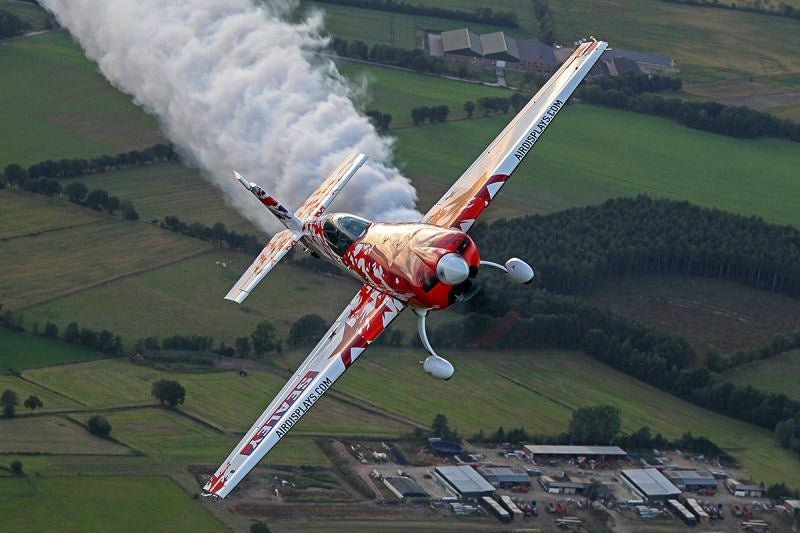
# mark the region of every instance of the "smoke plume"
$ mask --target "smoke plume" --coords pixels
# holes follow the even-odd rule
[[[252,181],[256,181],[291,208],[297,208],[350,152],[356,149],[370,156],[370,161],[355,176],[336,202],[336,208],[383,220],[417,220],[419,215],[414,208],[416,194],[410,183],[391,164],[392,146],[389,140],[379,137],[367,119],[358,113],[351,100],[355,92],[330,61],[313,53],[326,44],[320,33],[323,18],[317,13],[295,23],[287,20],[295,4],[285,0],[254,4],[252,0],[42,0],[42,4],[69,30],[111,83],[134,98],[135,102],[158,117],[167,136],[224,191],[229,203],[266,231],[277,229],[274,219],[231,177],[233,167]]]

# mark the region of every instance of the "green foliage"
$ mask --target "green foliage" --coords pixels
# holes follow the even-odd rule
[[[267,321],[262,321],[257,326],[255,330],[251,335],[252,344],[254,353],[257,358],[263,358],[266,354],[277,350],[279,345],[274,325]]]
[[[586,490],[585,494],[588,499],[593,502],[599,498],[602,485],[600,481],[596,480],[592,480]]]
[[[246,358],[250,355],[251,346],[250,337],[238,337],[235,342],[236,348],[236,355],[241,358]],[[287,341],[291,344],[291,339],[292,337],[290,333],[289,341]]]
[[[162,405],[166,404],[173,408],[180,404],[184,403],[186,392],[183,386],[178,383],[177,381],[161,379],[154,383],[151,390],[151,395],[158,400]]]
[[[450,441],[461,441],[461,436],[454,430],[450,429],[448,420],[445,414],[437,414],[434,419],[431,425],[431,436]]]
[[[258,521],[250,525],[249,529],[250,533],[270,533],[270,529],[262,522]]]
[[[468,118],[472,118],[472,116],[476,108],[476,104],[472,101],[468,101],[466,102],[465,102],[463,107],[465,112],[466,112]]]
[[[27,408],[33,411],[38,408],[42,408],[44,405],[42,401],[38,396],[34,395],[30,395],[25,401],[23,405]]]
[[[10,469],[13,475],[17,476],[21,476],[24,475],[23,465],[21,461],[17,460],[14,460],[10,465]]]
[[[111,425],[105,417],[101,415],[94,415],[88,419],[87,426],[89,431],[93,434],[100,437],[105,438],[109,437],[112,429]]]
[[[7,38],[19,35],[29,28],[29,25],[27,24],[14,14],[0,9],[0,38]]]
[[[309,314],[301,317],[293,324],[288,335],[287,342],[290,346],[300,346],[316,344],[328,329],[328,325],[326,321],[316,314]]]
[[[568,429],[572,442],[576,444],[597,445],[610,445],[620,431],[621,425],[620,410],[612,406],[605,405],[592,407],[582,407],[574,411]]]
[[[18,399],[17,395],[14,391],[10,389],[6,389],[0,396],[0,406],[2,406],[3,412],[3,417],[13,417],[16,411],[16,407],[18,404]]]

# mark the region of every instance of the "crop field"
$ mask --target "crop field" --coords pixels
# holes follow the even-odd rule
[[[95,362],[38,369],[24,374],[28,379],[74,398],[92,407],[108,407],[116,405],[140,405],[153,403],[150,391],[153,382],[159,379],[176,379],[186,388],[187,398],[183,410],[219,428],[232,432],[244,433],[285,383],[285,378],[269,372],[252,370],[243,379],[235,370],[188,373],[159,371],[150,367],[134,365],[120,358]],[[413,428],[326,397],[296,428],[292,435],[337,435],[396,436],[409,433]]]
[[[306,6],[324,11],[325,15],[325,29],[334,36],[349,41],[361,40],[369,45],[378,44],[390,45],[398,48],[413,49],[421,46],[421,38],[424,31],[443,31],[467,27],[478,34],[504,31],[514,37],[527,38],[533,33],[527,29],[515,29],[485,24],[478,24],[444,18],[410,15],[392,12],[313,2],[302,2]]]
[[[701,358],[712,348],[724,355],[744,349],[757,347],[767,343],[776,335],[800,329],[800,300],[727,281],[709,278],[654,274],[650,275],[637,275],[629,278],[605,280],[586,298],[596,305],[609,309],[619,315],[643,322],[684,337],[691,343]]]
[[[0,420],[0,453],[40,453],[104,455],[126,455],[133,452],[125,446],[93,436],[88,430],[74,422],[61,417],[54,416],[18,417]]]
[[[0,212],[0,242],[6,241],[13,238],[27,236],[32,236],[50,231],[96,222],[103,217],[87,209],[81,209],[62,200],[29,193],[0,190],[0,202],[4,208]]]
[[[496,12],[502,11],[515,13],[521,30],[525,30],[523,36],[527,37],[536,35],[538,31],[538,23],[535,17],[532,3],[525,0],[493,0],[490,5],[492,9]],[[433,7],[465,11],[469,13],[488,7],[486,0],[419,0],[417,4]]]
[[[16,459],[22,462],[24,471],[28,476],[70,476],[93,475],[112,475],[125,476],[129,475],[162,474],[163,470],[152,458],[141,455],[91,455],[87,454],[73,455],[14,454],[4,455],[0,453],[0,466],[7,466]],[[4,474],[0,470],[0,475]]]
[[[655,0],[566,0],[551,4],[557,37],[563,42],[592,35],[608,40],[614,48],[646,51],[669,56],[675,59],[684,79],[690,82],[711,82],[720,80],[796,74],[800,71],[800,58],[795,52],[800,46],[800,35],[796,20],[786,18],[739,12],[732,10],[679,5]]]
[[[800,122],[800,103],[790,105],[773,107],[766,110],[771,114],[778,116],[778,117],[792,120],[796,122]]]
[[[30,25],[29,31],[40,31],[44,29],[48,16],[46,12],[36,5],[22,2],[15,0],[0,0],[0,10],[14,14],[22,20]]]
[[[751,385],[759,389],[777,393],[782,393],[800,402],[800,385],[798,385],[798,376],[800,376],[800,350],[794,350],[763,360],[759,360],[736,368],[724,373],[721,377],[737,385]]]
[[[479,84],[457,81],[421,74],[415,74],[399,70],[343,61],[339,61],[337,65],[340,72],[351,80],[366,80],[368,98],[364,106],[367,110],[377,108],[382,112],[392,114],[392,125],[412,124],[411,109],[423,105],[449,105],[451,118],[466,116],[462,105],[467,101],[476,101],[479,97],[490,96],[507,97],[511,94],[508,90]]]
[[[82,182],[91,189],[98,188],[107,190],[110,194],[132,201],[142,220],[149,221],[156,219],[162,220],[167,216],[176,216],[185,222],[200,222],[210,226],[217,222],[223,222],[227,228],[240,233],[246,233],[266,237],[264,233],[240,215],[235,208],[227,204],[219,190],[203,178],[198,170],[175,163],[168,163],[78,177],[74,180]],[[265,217],[273,217],[252,198],[245,198],[254,202],[250,206]]]
[[[31,412],[24,404],[25,400],[32,395],[37,396],[43,402],[43,407],[36,409],[34,412],[38,413],[55,410],[72,409],[81,407],[78,403],[66,397],[37,385],[11,375],[0,375],[0,391],[10,390],[14,391],[17,395],[19,403],[16,408],[17,415],[21,416]],[[0,356],[0,368],[12,366],[6,362],[5,357]],[[0,333],[0,344],[4,337]]]
[[[791,485],[800,484],[800,460],[789,451],[780,449],[775,443],[771,432],[706,411],[649,386],[578,353],[544,352],[493,354],[461,350],[450,359],[456,368],[456,375],[447,383],[425,377],[419,365],[419,352],[374,347],[337,384],[337,388],[367,402],[404,415],[422,423],[429,423],[437,413],[446,413],[451,425],[467,437],[481,429],[491,433],[500,426],[507,428],[523,426],[531,433],[556,433],[565,431],[572,409],[585,405],[611,404],[621,408],[624,430],[631,431],[645,425],[670,437],[676,437],[687,431],[707,436],[737,458],[745,469],[771,482],[783,479]]]
[[[12,162],[25,166],[42,160],[81,157],[90,157],[143,148],[164,140],[154,119],[132,104],[130,97],[114,89],[96,70],[96,66],[85,58],[81,50],[66,32],[52,32],[0,45],[0,70],[15,73],[0,80],[0,136],[5,140],[0,147],[0,168]],[[58,79],[58,91],[54,94],[52,82]]]
[[[20,332],[14,332],[5,328],[0,328],[0,369],[14,368],[20,370],[42,366],[86,360],[97,358],[101,355],[86,348],[64,342],[47,339]]]
[[[568,106],[522,165],[500,196],[514,202],[499,205],[509,211],[548,213],[579,205],[598,203],[608,198],[646,193],[652,196],[679,199],[736,212],[761,216],[772,222],[800,225],[800,182],[796,178],[796,170],[800,165],[800,150],[797,143],[772,139],[742,140],[690,129],[667,120],[639,114],[583,105]],[[491,118],[467,120],[424,127],[392,130],[398,141],[395,159],[414,180],[421,193],[420,209],[431,205],[461,174],[510,119],[510,115]]]
[[[225,527],[197,503],[188,498],[174,482],[165,476],[85,476],[73,477],[0,478],[0,514],[3,518],[3,529],[16,532],[39,531],[53,531],[82,533],[86,531],[149,531],[172,532],[181,530],[194,531],[227,531]]]
[[[65,227],[59,230],[11,240],[3,243],[3,252],[0,256],[0,268],[5,274],[0,281],[0,287],[6,307],[12,310],[19,309],[128,274],[161,266],[209,249],[209,245],[198,240],[185,237],[139,222],[127,222],[105,217],[93,223]]]

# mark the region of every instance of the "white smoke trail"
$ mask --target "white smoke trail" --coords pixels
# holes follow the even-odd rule
[[[354,91],[338,73],[333,63],[312,54],[325,43],[319,35],[323,18],[317,14],[295,24],[285,20],[295,5],[286,0],[256,5],[249,0],[42,0],[42,4],[69,30],[111,83],[133,96],[136,102],[158,117],[168,137],[219,185],[231,204],[264,230],[275,230],[275,221],[232,179],[232,167],[263,186],[291,208],[296,208],[352,149],[364,152],[371,158],[342,193],[336,207],[383,220],[417,220],[420,216],[414,209],[416,194],[408,180],[391,165],[391,141],[379,137],[366,118],[358,114],[350,98]]]

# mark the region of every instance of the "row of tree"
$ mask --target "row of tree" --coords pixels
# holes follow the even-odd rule
[[[616,90],[624,93],[629,96],[641,94],[647,92],[679,91],[682,87],[682,80],[677,77],[632,73],[626,73],[620,76],[596,76],[586,80],[584,86],[595,86],[605,91]]]
[[[3,417],[13,417],[16,413],[16,408],[19,403],[19,398],[16,392],[10,389],[6,389],[0,396],[0,408],[2,408]],[[35,395],[30,395],[24,402],[24,406],[32,411],[38,408],[42,408],[44,405],[41,399]]]
[[[255,236],[247,234],[240,234],[226,228],[225,224],[218,222],[212,226],[208,226],[199,222],[187,223],[174,216],[168,216],[160,223],[160,227],[179,233],[217,244],[219,246],[225,245],[230,249],[244,252],[253,255],[258,254],[264,245]]]
[[[379,131],[385,131],[389,129],[392,119],[392,115],[387,113],[383,113],[378,110],[366,110],[366,115],[375,128]]]
[[[150,354],[162,351],[215,353],[221,356],[247,358],[251,357],[262,358],[271,353],[281,353],[283,348],[282,340],[277,335],[274,325],[266,320],[259,323],[250,336],[237,338],[234,347],[229,347],[222,341],[215,347],[213,336],[190,336],[174,335],[161,340],[154,336],[139,338],[134,344],[134,352],[138,354]]]
[[[667,98],[651,93],[644,93],[631,96],[620,90],[604,90],[599,86],[590,84],[578,88],[575,93],[576,97],[585,102],[625,110],[667,118],[689,127],[728,136],[743,138],[772,137],[800,142],[800,124],[789,119],[782,119],[772,115],[741,106],[735,107],[709,101],[699,102],[686,101],[679,98]]]
[[[538,284],[552,291],[563,293],[589,292],[601,279],[638,273],[672,273],[720,278],[800,298],[800,231],[791,226],[771,224],[758,217],[740,215],[709,208],[699,207],[686,202],[642,197],[613,199],[599,205],[571,209],[544,216],[530,216],[476,225],[473,236],[485,257],[506,257],[516,254],[537,259]],[[515,299],[519,291],[515,286],[500,284],[501,277],[488,277],[480,283],[490,283],[499,298]]]
[[[391,0],[319,0],[324,3],[385,11],[414,15],[451,19],[455,20],[515,28],[519,27],[516,16],[513,12],[495,11],[489,7],[476,9],[471,12],[466,11],[419,4],[413,4]]]
[[[413,123],[416,126],[422,124],[426,119],[432,124],[438,122],[446,122],[449,115],[450,110],[447,105],[439,105],[435,106],[422,106],[411,109],[411,115]]]
[[[777,335],[768,343],[762,346],[746,350],[741,350],[725,358],[718,353],[713,353],[706,358],[706,367],[713,372],[723,372],[742,365],[758,360],[767,359],[794,349],[800,348],[800,330],[789,334],[781,334]]]
[[[727,9],[744,11],[754,13],[800,19],[800,8],[797,8],[784,2],[780,2],[779,5],[770,5],[769,0],[762,0],[731,2],[722,2],[719,0],[662,0],[664,1],[678,4]]]
[[[66,326],[61,337],[65,341],[83,346],[96,351],[111,355],[119,355],[123,353],[122,337],[107,330],[96,331],[85,327],[81,327],[77,322],[73,321]],[[0,319],[0,325],[9,329],[22,332],[26,331],[21,316],[6,312]],[[57,325],[48,321],[41,330],[38,322],[34,322],[30,333],[44,337],[59,338],[59,329]]]

